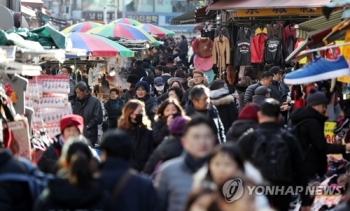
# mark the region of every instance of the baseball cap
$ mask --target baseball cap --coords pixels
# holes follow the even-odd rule
[[[154,84],[157,86],[159,86],[164,85],[164,81],[162,77],[156,77],[154,80]]]
[[[271,90],[268,88],[264,86],[262,86],[258,87],[255,91],[255,95],[266,95],[267,93],[271,93]]]

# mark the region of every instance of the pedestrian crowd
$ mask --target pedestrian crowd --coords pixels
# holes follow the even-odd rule
[[[328,175],[327,154],[341,154],[345,157],[350,149],[350,144],[328,144],[324,136],[324,124],[327,119],[325,115],[329,101],[326,95],[315,87],[307,91],[304,86],[289,86],[283,83],[283,71],[277,66],[263,72],[256,83],[248,76],[241,77],[233,88],[238,91],[234,92],[225,79],[217,79],[210,82],[205,74],[200,70],[189,67],[192,63],[187,40],[183,36],[177,48],[169,44],[163,51],[155,47],[149,50],[149,57],[143,60],[135,60],[127,78],[128,86],[126,90],[110,89],[110,98],[102,107],[99,101],[92,96],[87,85],[82,81],[72,86],[76,96],[72,115],[63,116],[60,122],[61,134],[57,135],[38,161],[36,169],[29,171],[27,162],[12,156],[11,152],[3,147],[0,150],[0,211],[30,210],[43,211],[67,210],[176,211],[225,211],[234,210],[243,211],[266,210],[288,211],[297,202],[301,199],[301,211],[311,210],[314,195],[303,193],[249,195],[246,190],[240,198],[234,201],[229,201],[228,195],[233,194],[232,186],[227,189],[227,181],[241,179],[244,187],[256,185],[269,185],[286,187],[307,186],[322,182]],[[328,183],[338,185],[345,197],[336,210],[350,210],[350,194],[347,187],[350,172],[339,173]],[[100,142],[98,140],[98,127],[103,121],[103,106],[109,118],[104,122],[107,126]],[[11,178],[4,177],[4,175],[16,175]]]

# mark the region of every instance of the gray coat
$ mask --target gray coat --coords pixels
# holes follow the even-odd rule
[[[189,194],[191,190],[193,182],[192,173],[189,168],[185,165],[184,158],[184,154],[182,156],[168,161],[163,164],[162,165],[157,176],[154,184],[158,194],[159,200],[159,205],[160,211],[183,211],[185,207],[187,200]]]

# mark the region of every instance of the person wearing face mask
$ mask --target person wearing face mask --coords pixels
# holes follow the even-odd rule
[[[236,119],[237,121],[238,114],[238,110],[235,101],[235,99],[232,94],[230,94],[226,84],[224,80],[214,80],[211,85],[210,88],[210,99],[212,103],[217,109],[225,130],[225,134],[226,134],[232,124]]]
[[[151,127],[151,122],[146,114],[145,107],[145,103],[139,100],[133,99],[128,101],[123,109],[122,115],[118,122],[118,128],[125,130],[131,138],[133,145],[131,155],[130,163],[131,167],[138,171],[142,171],[146,163],[154,148],[152,132]]]
[[[161,77],[156,77],[154,80],[154,94],[158,97],[159,97],[165,93],[166,92],[165,88],[165,84],[163,78]]]

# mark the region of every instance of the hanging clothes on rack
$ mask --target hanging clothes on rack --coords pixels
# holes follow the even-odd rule
[[[207,37],[211,40],[213,41],[215,37],[214,38],[215,32],[214,28],[213,30],[213,25],[211,23],[207,22],[206,22],[204,27],[202,28],[201,33],[201,37]]]
[[[8,84],[12,87],[11,99],[13,103],[15,109],[17,113],[21,115],[25,114],[25,92],[27,89],[28,84],[28,80],[25,78],[17,74],[2,74],[1,82],[6,85],[7,84]]]
[[[219,68],[220,72],[225,69],[226,69],[226,64],[230,64],[230,45],[229,41],[227,37],[223,35],[220,35],[214,39],[212,56],[213,60],[213,64],[217,64],[218,68]]]
[[[250,38],[249,40],[250,34],[250,29],[245,27],[246,28],[241,28],[238,33],[238,38],[236,44],[235,56],[234,61],[234,65],[237,66],[245,66],[250,64],[250,59],[251,61],[250,54]]]
[[[251,63],[254,64],[259,64],[263,63],[263,59],[264,53],[265,43],[267,39],[267,36],[262,30],[260,34],[258,34],[251,39],[250,49],[251,59]]]
[[[284,64],[283,51],[282,41],[279,37],[273,36],[275,37],[268,38],[265,43],[264,52],[264,63],[270,65],[274,65],[279,66]]]
[[[224,26],[218,26],[215,31],[214,37],[216,38],[221,35],[224,35],[229,41],[230,49],[232,46],[232,48],[234,47],[233,42],[232,36],[231,35],[228,29]]]
[[[283,40],[283,31],[284,29],[283,24],[279,23],[281,22],[276,21],[274,22],[273,23],[268,25],[267,28],[267,36],[268,38],[272,38],[276,36],[277,37],[282,40]]]

